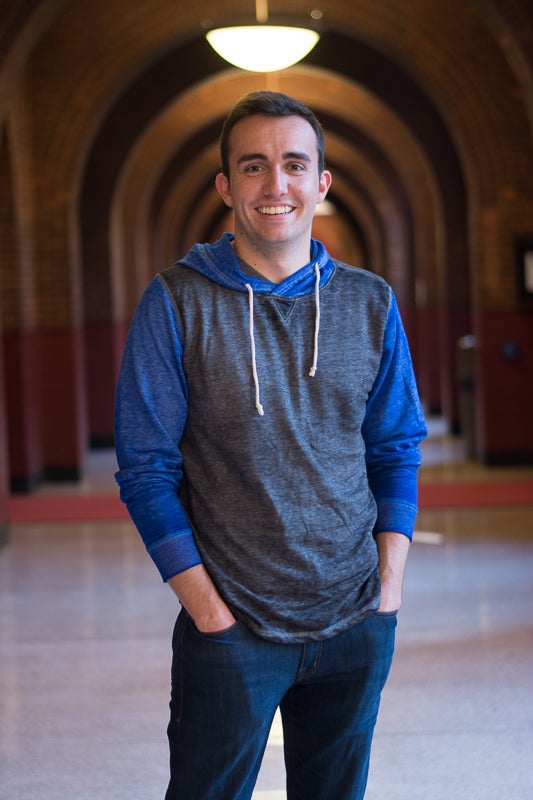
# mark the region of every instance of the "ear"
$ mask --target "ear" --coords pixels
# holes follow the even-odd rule
[[[226,205],[231,208],[233,207],[230,188],[229,180],[224,173],[218,173],[215,179],[215,184],[216,188],[223,200]]]
[[[324,170],[321,175],[319,181],[319,190],[318,203],[325,199],[332,182],[332,175],[328,170]]]

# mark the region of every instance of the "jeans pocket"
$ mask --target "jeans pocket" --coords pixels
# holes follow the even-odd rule
[[[196,634],[201,637],[212,640],[225,639],[230,636],[240,628],[242,624],[238,619],[230,626],[219,631],[205,632],[199,630],[191,618],[189,617],[190,623]]]
[[[374,616],[378,617],[389,618],[393,618],[397,617],[398,613],[398,610],[388,611],[377,611],[377,610],[374,612]]]

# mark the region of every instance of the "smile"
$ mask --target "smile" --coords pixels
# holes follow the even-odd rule
[[[258,207],[258,212],[264,215],[284,215],[288,214],[292,212],[293,208],[292,206],[266,206],[264,207]]]

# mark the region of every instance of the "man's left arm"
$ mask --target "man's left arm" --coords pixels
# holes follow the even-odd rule
[[[428,435],[418,394],[409,349],[394,296],[392,296],[384,334],[382,358],[379,371],[367,404],[367,411],[363,427],[369,485],[376,502],[377,516],[374,533],[378,554],[381,588],[380,611],[394,611],[400,609],[404,572],[417,511],[417,474],[421,459],[419,444]]]
[[[375,539],[377,547],[381,585],[380,612],[387,612],[399,610],[402,602],[402,592],[404,573],[410,544],[410,540],[405,534],[386,531],[375,534]]]

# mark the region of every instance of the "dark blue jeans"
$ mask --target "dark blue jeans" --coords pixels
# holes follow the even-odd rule
[[[326,640],[303,644],[280,644],[258,639],[240,622],[220,634],[201,634],[183,610],[176,621],[173,640],[171,715],[168,728],[171,774],[166,800],[250,800],[254,788],[274,715],[279,705],[283,724],[288,800],[362,800],[366,786],[372,737],[382,690],[389,672],[393,653],[396,622],[396,614],[374,614],[345,632]]]

